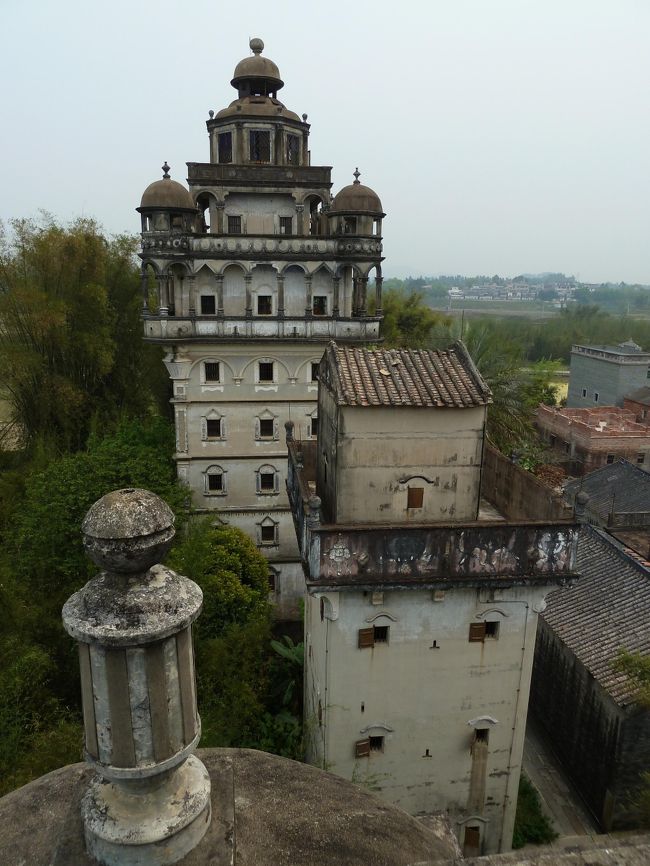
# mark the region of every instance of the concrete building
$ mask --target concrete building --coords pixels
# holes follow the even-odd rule
[[[486,412],[491,395],[461,343],[441,352],[328,347],[319,372],[319,441],[295,441],[289,426],[289,493],[307,577],[305,609],[305,711],[308,760],[345,777],[371,785],[382,797],[414,814],[444,810],[451,816],[466,856],[510,849],[519,780],[537,617],[549,589],[572,579],[576,530],[571,521],[559,519],[519,522],[506,521],[494,509],[484,512],[479,498]]]
[[[536,425],[541,438],[556,452],[558,458],[570,474],[581,476],[624,457],[646,471],[650,469],[650,424],[638,423],[633,412],[613,406],[604,406],[600,408],[557,408],[539,405],[536,415]]]
[[[645,385],[650,377],[650,352],[645,352],[637,344],[630,340],[614,346],[594,346],[574,345],[571,350],[569,387],[567,401],[567,407],[617,406],[622,407],[625,395]]]
[[[356,178],[332,198],[331,167],[310,165],[309,124],[276,98],[283,83],[277,65],[262,55],[262,40],[250,41],[252,55],[238,63],[231,82],[238,98],[208,119],[209,162],[188,162],[188,189],[170,178],[166,163],[163,178],[147,187],[141,200],[144,338],[168,348],[166,365],[173,383],[178,476],[191,487],[194,506],[248,532],[269,558],[279,617],[296,616],[303,577],[285,490],[286,451],[280,432],[290,418],[304,439],[317,435],[317,367],[327,342],[333,338],[344,344],[378,340],[381,316],[382,206],[378,196]],[[368,280],[375,276],[375,312],[368,314]]]
[[[547,734],[565,769],[604,830],[638,826],[638,816],[631,801],[641,785],[641,775],[650,765],[650,712],[638,705],[629,680],[614,667],[619,652],[622,648],[648,656],[650,649],[648,626],[650,615],[650,563],[610,536],[605,530],[585,525],[581,530],[578,548],[577,565],[581,578],[574,586],[551,593],[539,623],[531,697],[531,710]]]
[[[650,387],[644,386],[635,390],[625,395],[623,405],[625,410],[633,412],[638,422],[643,424],[650,416]]]

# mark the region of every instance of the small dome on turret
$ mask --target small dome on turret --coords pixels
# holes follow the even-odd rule
[[[166,163],[162,166],[163,178],[150,184],[143,193],[139,210],[143,208],[152,209],[196,210],[196,206],[188,190],[181,184],[171,179],[169,172],[170,166]]]
[[[261,56],[264,46],[263,40],[257,38],[251,38],[249,44],[254,56],[241,60],[236,66],[231,84],[234,88],[241,90],[243,82],[265,81],[267,92],[274,92],[280,89],[284,83],[281,78],[277,65],[269,59]]]
[[[375,216],[385,216],[379,196],[370,187],[360,184],[358,167],[353,174],[355,178],[354,182],[340,190],[333,200],[329,213],[368,214]]]

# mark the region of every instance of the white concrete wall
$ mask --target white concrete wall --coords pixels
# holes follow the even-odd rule
[[[435,602],[433,592],[415,589],[384,592],[382,603],[373,603],[372,594],[352,590],[329,594],[323,621],[320,617],[320,597],[311,594],[306,601],[306,658],[305,701],[310,761],[352,780],[373,786],[382,796],[413,814],[448,809],[455,822],[467,818],[474,729],[467,723],[484,715],[497,719],[489,734],[487,777],[484,810],[484,854],[510,848],[522,751],[538,607],[548,587],[495,591],[493,601],[476,589],[449,589]],[[374,625],[389,625],[389,642],[366,649],[358,649],[358,630]],[[499,622],[499,638],[469,643],[469,625],[482,619]],[[369,736],[384,736],[384,751],[355,759],[355,742]],[[317,724],[317,699],[323,704],[322,726]]]

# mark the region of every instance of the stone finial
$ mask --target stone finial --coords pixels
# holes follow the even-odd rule
[[[252,52],[256,55],[260,55],[264,49],[264,43],[262,39],[255,37],[250,39],[249,46]]]
[[[197,709],[191,626],[202,608],[202,592],[195,583],[156,563],[167,551],[174,537],[174,514],[160,498],[145,490],[130,488],[106,494],[91,507],[83,522],[84,546],[93,560],[105,569],[65,603],[62,618],[67,632],[79,642],[86,759],[99,773],[81,802],[87,851],[104,866],[161,866],[179,861],[200,841],[211,821],[210,780],[203,764],[192,754],[200,737],[200,720]]]
[[[575,497],[574,510],[575,517],[578,522],[583,523],[586,521],[586,511],[590,498],[586,491],[580,490]]]
[[[163,179],[169,179],[170,177],[169,170],[170,172],[170,167],[167,162],[166,159],[162,167],[163,175]]]
[[[294,422],[290,420],[285,422],[286,442],[290,442],[294,441]]]
[[[313,493],[309,498],[308,501],[309,512],[307,518],[308,525],[313,528],[320,525],[320,512],[322,501],[320,497]]]
[[[353,171],[353,175],[355,179],[353,183],[357,185],[361,182],[359,181],[360,173],[358,168],[357,166],[354,173]]]

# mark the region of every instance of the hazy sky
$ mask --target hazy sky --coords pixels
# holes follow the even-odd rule
[[[175,179],[185,181],[185,161],[209,161],[205,119],[236,98],[229,83],[235,64],[249,53],[249,37],[262,37],[286,84],[278,96],[292,110],[310,115],[312,164],[333,165],[334,191],[349,182],[358,164],[362,181],[378,191],[387,214],[384,231],[385,274],[566,272],[588,281],[617,280],[650,282],[650,2],[643,0],[332,0],[323,3],[289,0],[235,2],[150,0],[0,0],[1,29],[2,133],[0,140],[0,217],[31,216],[42,208],[65,220],[81,214],[96,217],[109,232],[137,231],[139,196],[167,159]]]

